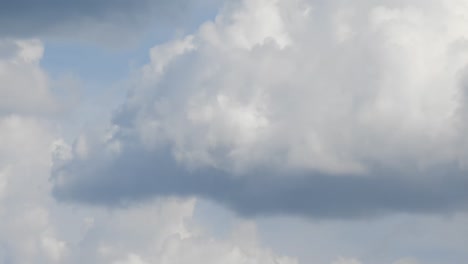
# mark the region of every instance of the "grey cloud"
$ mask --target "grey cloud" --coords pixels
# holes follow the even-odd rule
[[[112,41],[125,42],[130,37],[150,27],[155,28],[172,25],[181,25],[180,21],[187,19],[190,15],[190,10],[200,4],[193,4],[186,0],[173,1],[163,0],[143,0],[139,1],[123,0],[110,1],[102,0],[66,1],[56,0],[37,1],[31,0],[21,0],[17,1],[0,1],[0,37],[20,38],[41,37],[66,37],[79,38],[103,41]],[[209,1],[201,1],[206,4]],[[122,38],[124,32],[126,37]]]
[[[468,209],[468,180],[465,174],[451,166],[427,172],[424,180],[417,179],[412,175],[404,175],[400,172],[387,170],[375,170],[374,175],[363,176],[343,175],[328,175],[317,172],[276,172],[266,168],[252,171],[247,175],[234,176],[224,171],[215,169],[188,169],[177,164],[168,152],[151,152],[135,149],[107,164],[95,164],[88,162],[75,161],[58,168],[54,172],[53,178],[57,179],[58,175],[67,175],[65,183],[55,185],[53,193],[58,200],[63,201],[118,207],[159,196],[201,197],[220,203],[247,217],[267,215],[294,215],[315,218],[355,218],[379,216],[391,213],[415,213],[430,214],[451,213]]]
[[[203,226],[195,227],[192,222],[196,201],[192,199],[164,199],[125,210],[94,210],[94,208],[59,205],[50,198],[50,186],[47,180],[49,175],[50,165],[49,147],[60,148],[63,142],[54,140],[54,124],[34,119],[36,118],[16,117],[0,117],[0,219],[0,263],[5,264],[30,263],[78,263],[192,263],[240,263],[244,261],[260,263],[298,264],[295,259],[284,257],[276,254],[271,250],[251,241],[247,244],[240,243],[234,238],[218,239],[200,231]],[[242,253],[232,257],[233,250],[242,251]],[[233,228],[236,237],[244,235]],[[172,250],[175,242],[178,251]],[[103,247],[107,249],[107,254],[103,254]]]

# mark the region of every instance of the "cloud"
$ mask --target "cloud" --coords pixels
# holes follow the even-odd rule
[[[340,257],[336,260],[331,263],[334,264],[362,264],[361,262],[355,259],[348,259]]]
[[[404,258],[406,259],[402,259],[395,262],[394,264],[418,264],[421,263],[416,260],[412,258]]]
[[[325,8],[306,1],[253,1],[234,8],[226,7],[215,21],[205,23],[195,35],[154,48],[151,52],[152,63],[144,67],[142,81],[115,118],[116,125],[136,121],[135,127],[147,144],[157,139],[171,143],[177,159],[186,164],[221,167],[232,170],[275,164],[282,167],[318,170],[333,173],[362,173],[374,166],[400,167],[404,166],[427,167],[437,163],[447,163],[461,158],[456,148],[458,111],[462,105],[460,93],[464,90],[458,83],[465,65],[466,52],[452,47],[464,36],[464,31],[447,32],[442,38],[437,29],[438,22],[431,21],[430,7],[397,8],[382,6],[356,7],[344,22],[357,31],[346,40],[336,39],[333,30],[346,6],[330,6],[331,10],[323,10],[325,19],[317,15]],[[160,54],[171,54],[168,49],[181,46],[185,47],[180,54],[173,54],[171,62]],[[423,50],[419,47],[435,38],[442,39]],[[457,18],[450,12],[445,20]],[[446,55],[454,51],[456,58]],[[400,24],[409,28],[402,31]],[[451,25],[463,22],[456,20]],[[356,21],[358,17],[367,21]]]
[[[260,245],[259,241],[254,240],[256,231],[255,225],[246,223],[233,231],[233,236],[225,239],[216,239],[201,231],[203,227],[194,221],[193,216],[197,201],[193,199],[163,199],[120,210],[99,210],[88,207],[73,207],[58,203],[50,197],[51,184],[49,179],[52,151],[55,158],[67,158],[69,154],[65,143],[54,135],[53,125],[47,121],[41,121],[36,118],[13,115],[6,117],[0,117],[0,218],[0,262],[6,264],[29,263],[109,263],[165,263],[169,264],[202,263],[227,263],[298,264],[296,259],[280,255]],[[247,232],[242,231],[247,227]]]
[[[236,178],[225,171],[213,169],[199,169],[189,170],[181,166],[173,159],[168,151],[159,153],[125,149],[116,159],[112,158],[118,145],[111,145],[102,151],[83,158],[78,157],[72,162],[68,162],[56,167],[54,172],[55,182],[54,194],[59,200],[118,206],[130,204],[135,201],[147,199],[155,195],[170,196],[174,195],[184,197],[197,196],[211,199],[223,204],[245,216],[290,214],[316,218],[349,218],[373,216],[397,212],[418,213],[447,213],[467,209],[468,196],[464,189],[468,181],[460,171],[450,172],[446,170],[430,175],[424,175],[424,179],[415,179],[414,175],[396,175],[389,171],[380,171],[378,175],[363,176],[322,174],[318,173],[290,173],[286,175],[270,170],[258,170]]]
[[[87,263],[218,263],[242,263],[246,262],[265,263],[297,264],[297,260],[276,254],[270,250],[260,247],[256,240],[243,244],[236,237],[243,236],[242,225],[238,229],[232,230],[233,236],[225,239],[216,239],[201,231],[201,226],[193,222],[193,214],[197,200],[164,199],[121,210],[106,211],[83,208],[74,213],[74,217],[88,215],[88,217],[77,220],[83,220],[84,228],[74,243],[69,246],[70,253],[67,259],[68,263],[82,263],[85,259]],[[256,232],[255,227],[249,231]]]
[[[176,138],[154,135],[162,123],[166,128],[192,129],[191,125],[169,115],[163,123],[154,116],[151,123],[137,117],[146,111],[135,107],[134,103],[141,102],[142,108],[150,108],[160,97],[153,91],[182,57],[195,55],[200,49],[199,39],[196,35],[152,49],[152,63],[142,69],[142,79],[127,103],[118,112],[108,130],[85,133],[78,138],[73,146],[69,146],[57,135],[58,123],[47,118],[48,114],[56,112],[60,104],[40,63],[43,52],[43,43],[37,40],[1,40],[0,45],[0,220],[0,263],[10,264],[23,263],[158,263],[167,264],[220,263],[297,264],[298,260],[266,246],[260,240],[254,222],[241,223],[226,237],[213,237],[194,217],[197,199],[174,198],[148,199],[154,195],[207,197],[220,202],[245,215],[290,213],[315,217],[352,217],[382,211],[432,211],[457,210],[463,207],[465,196],[462,187],[467,185],[457,169],[447,181],[441,181],[440,175],[448,170],[433,172],[434,178],[423,182],[405,177],[395,178],[388,174],[383,182],[365,175],[357,175],[354,170],[328,170],[326,166],[320,169],[310,170],[302,164],[284,162],[282,166],[272,166],[268,159],[241,159],[237,156],[229,157],[224,154],[230,149],[223,146],[214,152],[198,153],[197,148],[205,148],[206,141],[188,152],[183,144],[176,147]],[[267,128],[270,121],[250,112],[253,108],[242,104],[228,96],[221,96],[215,110],[199,111],[197,104],[190,116],[198,122],[219,123],[211,133],[215,147],[237,135],[241,137],[237,145],[253,144],[259,139],[251,130]],[[277,40],[279,49],[284,49],[293,44],[293,38],[283,32],[278,16],[260,14],[260,18],[267,18],[271,21],[257,27],[261,34],[249,33],[252,38],[240,38],[237,45],[248,50],[272,34]],[[58,203],[65,200],[83,201],[125,206],[108,210],[101,207],[84,207]],[[363,192],[363,196],[351,197],[336,195],[350,191],[356,193]],[[399,197],[403,202],[395,201],[394,190],[404,190]],[[53,184],[58,202],[50,196]],[[185,105],[189,97],[181,96],[180,105]],[[358,263],[353,259],[338,259],[342,262]],[[239,7],[225,7],[229,14]],[[135,200],[147,198],[145,202],[133,204]],[[173,120],[182,126],[165,124]],[[304,203],[304,197],[312,199],[313,203]],[[267,13],[277,10],[273,4]],[[202,126],[199,133],[204,134],[207,129]],[[462,241],[464,237],[452,226]],[[182,133],[179,138],[184,142],[186,135]],[[259,8],[255,3],[247,10]],[[408,259],[400,263],[415,263]],[[332,198],[328,203],[321,203],[325,199]],[[373,202],[368,202],[369,197],[376,198]],[[49,178],[53,168],[53,179]],[[308,196],[311,191],[316,197]],[[459,224],[463,227],[464,217]]]
[[[62,140],[55,139],[48,123],[23,117],[0,118],[0,216],[2,220],[0,224],[0,262],[6,264],[33,263],[157,263],[178,264],[193,263],[225,263],[298,264],[296,259],[280,255],[267,248],[262,247],[255,237],[255,225],[246,223],[233,231],[233,236],[225,239],[216,239],[201,231],[203,227],[194,221],[193,216],[197,201],[193,199],[161,199],[129,208],[110,211],[87,207],[72,207],[62,204],[58,204],[49,196],[51,186],[48,180],[51,160],[50,150],[63,157],[67,157],[67,150]],[[246,225],[249,232],[243,232]],[[250,243],[241,243],[244,239]]]
[[[180,264],[197,263],[255,263],[268,264],[272,263],[289,264],[297,264],[297,260],[288,257],[280,256],[268,249],[260,247],[257,241],[250,239],[256,233],[255,226],[247,228],[254,233],[248,233],[248,237],[244,238],[243,225],[232,231],[232,236],[227,239],[214,239],[199,231],[190,223],[195,205],[194,200],[180,201],[170,200],[164,202],[116,211],[112,215],[105,216],[106,222],[101,222],[88,230],[81,243],[82,247],[80,254],[86,253],[89,263],[176,263]],[[75,263],[80,263],[78,255]],[[246,239],[247,243],[242,243],[242,239]]]
[[[42,42],[35,39],[18,39],[0,38],[0,216],[2,220],[0,224],[0,263],[61,263],[67,251],[67,244],[58,238],[56,229],[52,223],[49,205],[54,201],[49,197],[50,185],[48,181],[51,163],[50,154],[50,145],[54,139],[54,133],[53,124],[48,118],[62,108],[51,87],[51,82],[47,74],[40,65],[44,50]]]
[[[153,48],[150,52],[150,63],[143,67],[126,101],[116,112],[110,126],[102,132],[83,134],[73,147],[73,159],[57,162],[52,176],[55,182],[54,196],[63,200],[116,205],[157,195],[200,196],[218,201],[245,215],[280,214],[346,218],[396,212],[444,213],[467,209],[468,198],[461,186],[466,186],[466,101],[465,80],[468,55],[465,43],[466,32],[463,3],[442,0],[426,2],[415,1],[400,3],[362,1],[352,6],[337,0],[324,3],[308,1],[255,0],[226,4],[215,20],[206,22],[193,34]]]
[[[47,193],[51,189],[47,180],[50,169],[50,143],[53,139],[49,122],[37,120],[34,118],[13,115],[5,117],[0,117],[0,178],[1,185],[0,196],[0,216],[3,220],[0,224],[0,263],[27,263],[31,262],[52,263],[58,263],[65,251],[65,244],[56,237],[56,231],[50,220],[50,215],[48,205],[51,200]]]
[[[70,149],[57,133],[56,120],[49,119],[47,114],[38,116],[36,113],[46,111],[55,99],[49,90],[46,73],[39,67],[43,50],[41,43],[35,40],[2,41],[0,65],[1,74],[0,83],[0,106],[3,112],[0,116],[0,219],[0,263],[9,264],[32,263],[169,263],[227,263],[298,264],[296,259],[280,255],[254,241],[247,243],[239,244],[237,239],[245,234],[233,229],[233,238],[216,239],[201,231],[203,227],[194,223],[193,216],[197,200],[163,199],[123,210],[109,211],[86,207],[74,207],[57,203],[50,195],[52,186],[49,177],[53,160],[68,160],[71,156]],[[84,142],[77,150],[83,156],[87,155],[86,146]],[[255,228],[250,228],[250,232],[256,232]]]
[[[0,39],[0,115],[17,114],[50,114],[58,110],[59,104],[51,89],[51,82],[45,71],[41,68],[40,63],[44,50],[42,42],[34,39],[24,40]]]
[[[249,228],[253,233],[247,233],[248,237],[239,239],[238,235],[238,231],[244,228],[241,224],[238,229],[232,231],[237,237],[232,237],[227,240],[219,240],[203,236],[184,229],[183,234],[169,233],[165,236],[162,234],[151,239],[162,239],[158,242],[157,240],[150,240],[148,246],[136,249],[140,252],[127,253],[122,254],[115,250],[114,252],[122,256],[117,258],[119,263],[178,263],[182,264],[189,263],[248,263],[250,262],[266,264],[272,263],[291,264],[297,264],[297,260],[287,257],[279,256],[267,249],[264,249],[259,246],[256,240],[251,240],[251,236],[255,234],[255,228]],[[167,218],[160,214],[158,218],[168,219],[167,223],[173,222],[175,218]],[[113,252],[111,247],[107,247],[108,253]],[[186,228],[183,224],[175,228]],[[248,242],[249,243],[242,243],[242,239]],[[112,239],[106,242],[111,243]],[[128,221],[126,224],[132,222]],[[142,248],[145,250],[143,253]]]
[[[260,245],[259,241],[250,239],[255,236],[246,236],[250,243],[240,243],[246,234],[241,224],[239,230],[233,230],[232,238],[216,239],[203,232],[202,227],[192,219],[196,204],[196,199],[163,199],[121,210],[99,210],[88,207],[75,207],[57,203],[50,195],[52,185],[49,179],[52,159],[70,159],[70,149],[56,134],[55,127],[56,123],[33,115],[19,114],[0,115],[0,219],[0,263],[8,264],[31,263],[154,263],[180,264],[191,263],[227,263],[298,264],[296,259],[280,255]],[[256,233],[255,226],[246,224],[250,235]]]
[[[147,0],[139,1],[119,0],[110,2],[101,0],[95,1],[88,0],[84,1],[67,1],[49,0],[40,2],[29,0],[13,1],[0,1],[0,36],[10,38],[29,38],[34,37],[71,38],[103,42],[108,44],[113,43],[114,46],[127,42],[149,27],[170,26],[182,26],[198,7],[213,4],[216,0],[205,0],[193,5],[188,1]],[[123,33],[127,38],[122,38]]]

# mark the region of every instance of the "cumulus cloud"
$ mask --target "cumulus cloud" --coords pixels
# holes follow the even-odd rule
[[[0,219],[0,263],[9,264],[36,263],[153,263],[181,264],[190,263],[229,263],[298,264],[296,259],[282,256],[263,246],[256,240],[251,240],[252,236],[245,237],[242,226],[237,230],[233,230],[232,238],[216,239],[201,231],[201,226],[192,220],[197,200],[164,199],[126,209],[109,211],[86,207],[76,208],[59,204],[50,196],[51,184],[49,179],[52,160],[65,160],[71,157],[70,149],[62,139],[58,139],[53,121],[26,114],[9,114],[0,117]],[[250,233],[256,233],[255,226],[247,225]],[[250,243],[244,243],[238,238],[245,238]],[[86,150],[80,150],[85,156]]]
[[[432,18],[439,13],[438,4],[446,4],[443,0],[427,7],[418,5],[397,7],[382,5],[358,6],[349,11],[344,4],[320,6],[313,1],[251,1],[228,7],[212,22],[205,23],[195,35],[154,48],[151,52],[152,63],[143,69],[142,86],[134,90],[121,112],[116,115],[115,122],[117,126],[134,120],[136,129],[147,142],[156,139],[169,141],[175,156],[181,163],[225,168],[232,170],[276,164],[280,167],[310,169],[333,173],[363,173],[376,166],[423,168],[435,164],[462,160],[457,145],[460,132],[457,122],[463,102],[463,87],[460,83],[466,60],[466,50],[454,47],[465,37],[466,31],[455,26],[464,24],[464,19],[445,6],[443,23]],[[345,23],[353,33],[344,40],[340,29]],[[186,47],[173,54],[168,47]],[[454,28],[445,32],[440,27]]]
[[[62,159],[69,157],[70,151],[62,140],[57,140],[51,123],[26,116],[11,115],[7,117],[0,117],[0,219],[0,262],[7,264],[36,263],[126,263],[130,264],[149,263],[175,264],[196,263],[221,263],[298,264],[296,259],[280,255],[267,248],[262,247],[259,241],[255,239],[255,225],[248,223],[240,225],[238,229],[232,231],[232,237],[224,239],[216,239],[203,232],[201,226],[192,220],[197,200],[164,199],[125,209],[109,211],[86,207],[75,208],[58,204],[50,196],[51,185],[48,180],[51,166],[51,158]]]
[[[17,114],[50,114],[57,110],[59,105],[51,90],[51,81],[40,65],[40,61],[43,55],[44,50],[42,42],[34,39],[28,40],[0,39],[0,115]]]
[[[289,264],[297,264],[297,259],[280,256],[268,249],[262,248],[256,240],[252,240],[251,236],[255,234],[255,227],[248,224],[249,233],[244,238],[243,225],[233,231],[232,237],[224,240],[216,239],[208,236],[198,229],[191,221],[195,204],[195,200],[178,201],[174,199],[153,204],[133,207],[128,209],[115,211],[110,214],[101,216],[88,230],[80,243],[82,249],[76,252],[81,255],[81,261],[78,255],[75,263],[82,263],[84,257],[90,263],[123,263],[127,264],[146,263],[178,264],[201,263],[255,263],[268,264],[272,263]],[[243,239],[249,243],[242,243]]]
[[[203,233],[191,221],[196,203],[195,199],[189,200],[162,200],[143,206],[111,212],[89,208],[81,208],[77,209],[60,205],[50,196],[51,186],[49,179],[52,162],[72,158],[71,150],[57,132],[57,123],[48,115],[58,110],[58,100],[51,89],[49,78],[40,64],[44,49],[42,43],[38,40],[0,39],[0,219],[0,263],[9,264],[37,263],[117,263],[228,263],[297,264],[297,260],[278,255],[255,242],[239,246],[236,241],[228,239],[218,241]],[[76,153],[84,157],[88,156],[87,144],[84,140],[77,143]],[[186,251],[186,258],[181,258],[181,250]]]
[[[57,238],[55,227],[51,224],[48,205],[52,200],[47,194],[50,190],[49,176],[51,163],[50,154],[50,144],[54,137],[51,123],[43,117],[58,110],[59,105],[50,87],[49,78],[39,64],[43,54],[43,44],[38,40],[26,40],[4,39],[0,38],[0,216],[2,220],[0,224],[0,263],[29,263],[33,262],[52,263],[59,263],[65,254],[66,246],[64,242]]]
[[[47,193],[51,189],[47,180],[50,169],[50,143],[53,137],[48,123],[27,117],[16,116],[0,117],[0,180],[1,184],[0,199],[0,216],[2,220],[0,224],[0,263],[28,263],[32,262],[59,263],[65,251],[65,244],[56,237],[56,231],[50,220],[48,204],[51,200]]]
[[[5,264],[40,263],[169,263],[228,263],[297,264],[297,260],[277,254],[261,245],[259,241],[240,244],[237,238],[245,234],[233,229],[233,238],[216,239],[201,231],[203,227],[193,222],[193,215],[197,200],[165,199],[122,210],[107,211],[86,207],[76,208],[57,203],[51,196],[50,170],[53,162],[70,159],[73,155],[72,150],[58,134],[55,121],[48,118],[47,113],[54,110],[56,99],[50,89],[47,75],[40,65],[43,49],[41,42],[36,40],[1,40],[0,48],[0,219],[0,263]],[[88,156],[87,143],[84,139],[77,143],[76,154],[84,157]],[[256,232],[254,227],[248,231]]]
[[[463,1],[361,1],[351,4],[340,1],[305,1],[258,0],[229,2],[213,21],[206,22],[193,34],[153,48],[150,52],[151,62],[143,67],[126,101],[116,112],[109,128],[105,132],[83,134],[74,146],[74,157],[69,160],[57,162],[53,174],[56,195],[59,199],[111,204],[158,195],[202,196],[221,202],[244,214],[290,213],[318,217],[350,217],[398,211],[411,212],[448,212],[467,208],[468,198],[460,186],[466,186],[468,179],[465,175],[466,153],[466,74],[467,50],[466,9]]]
[[[90,208],[73,208],[59,205],[49,196],[51,187],[48,178],[50,166],[50,150],[54,151],[55,155],[68,155],[62,140],[55,140],[47,123],[39,123],[33,119],[20,117],[3,118],[0,123],[0,180],[2,188],[0,192],[0,262],[6,264],[33,263],[120,263],[165,263],[169,264],[202,263],[228,263],[297,264],[297,260],[276,254],[248,237],[249,243],[239,243],[238,236],[243,237],[245,233],[233,230],[233,239],[217,240],[204,233],[192,220],[196,203],[195,199],[187,200],[162,200],[122,210],[107,211]],[[248,230],[255,233],[255,227]],[[24,147],[18,149],[19,144]]]
[[[256,234],[255,226],[251,224],[242,224],[236,229],[232,230],[232,236],[224,239],[216,239],[201,230],[202,226],[193,221],[193,213],[195,209],[196,200],[163,199],[142,205],[135,206],[130,208],[108,211],[89,208],[78,208],[71,211],[67,208],[59,207],[60,211],[56,212],[55,222],[66,244],[67,250],[61,263],[113,263],[165,263],[169,264],[202,263],[257,263],[268,264],[272,263],[289,264],[298,264],[297,260],[293,258],[279,255],[267,248],[262,247],[258,241],[250,239]],[[71,224],[79,231],[72,236],[68,230]],[[246,225],[250,233],[246,234],[243,230]]]
[[[466,144],[462,136],[466,129],[464,40],[449,41],[462,36],[463,2],[436,1],[406,3],[381,1],[378,7],[363,0],[360,7],[345,7],[341,0],[322,3],[307,1],[256,0],[229,2],[216,19],[203,25],[196,33],[156,47],[150,51],[150,63],[142,68],[126,101],[116,112],[110,126],[81,134],[71,147],[57,133],[57,124],[43,115],[58,110],[58,105],[46,74],[40,65],[44,47],[39,40],[1,39],[0,45],[0,262],[6,264],[37,263],[190,264],[194,263],[297,264],[298,260],[263,246],[253,222],[242,223],[224,238],[212,237],[195,219],[196,195],[218,201],[244,215],[281,214],[344,218],[373,215],[383,212],[451,212],[466,208],[467,201],[465,168]],[[466,225],[463,215],[447,235],[444,229],[433,231],[434,225],[429,221],[423,229],[432,231],[439,240],[433,245],[440,246],[444,237],[454,239],[443,246],[448,253],[459,253],[454,259],[466,257],[462,242],[467,239],[457,227]],[[438,41],[428,42],[434,57],[428,56],[429,50],[410,49],[414,34],[424,32],[420,40],[433,40],[435,25],[428,23],[435,9],[451,30],[439,35]],[[73,201],[122,206],[111,208],[74,206],[57,202],[50,195],[52,188],[59,201]],[[360,259],[338,258],[333,264],[360,264]],[[420,263],[410,258],[398,260],[395,264]],[[149,199],[156,195],[178,197]],[[358,66],[370,75],[353,70]],[[367,48],[356,48],[372,40]]]
[[[61,140],[55,140],[48,123],[39,123],[33,119],[20,117],[11,117],[0,121],[0,181],[2,188],[0,192],[0,262],[6,264],[33,263],[125,263],[130,264],[147,263],[178,264],[193,263],[229,263],[298,264],[296,259],[279,255],[261,245],[255,238],[255,225],[247,223],[234,230],[231,238],[217,239],[202,231],[202,227],[192,220],[197,200],[163,199],[125,209],[109,211],[86,207],[75,208],[57,204],[50,196],[50,183],[48,179],[51,161],[50,151],[54,152],[55,157],[67,157],[69,151]],[[22,149],[11,149],[22,144]],[[249,233],[243,232],[245,225]]]

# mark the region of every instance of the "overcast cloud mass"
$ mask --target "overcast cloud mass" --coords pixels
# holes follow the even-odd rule
[[[195,2],[184,0],[171,1],[167,0],[141,0],[137,1],[125,0],[108,1],[104,0],[87,0],[81,1],[59,0],[47,0],[43,1],[27,0],[12,1],[2,0],[0,12],[0,36],[8,38],[21,38],[42,37],[48,39],[73,39],[79,42],[95,42],[116,47],[135,42],[146,31],[152,29],[157,31],[174,30],[192,21],[198,15],[194,12],[218,2],[218,0],[204,0]]]
[[[58,263],[121,264],[453,264],[468,262],[468,139],[468,2],[464,0],[368,0],[346,1],[291,0],[121,1],[19,1],[0,1],[0,264]],[[104,66],[95,73],[107,76],[98,81],[80,71],[94,65]],[[58,59],[68,49],[48,44],[56,40],[78,53]],[[116,62],[128,64],[125,75],[114,73]],[[104,62],[95,54],[106,51],[113,61]],[[132,42],[125,52],[114,48]],[[151,49],[141,48],[157,38]],[[83,55],[91,61],[72,60]]]

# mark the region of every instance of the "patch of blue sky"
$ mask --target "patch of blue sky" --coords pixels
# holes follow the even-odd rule
[[[78,41],[71,39],[51,39],[45,41],[45,54],[40,64],[54,80],[64,76],[72,76],[77,78],[88,87],[87,91],[92,96],[97,87],[105,87],[116,82],[128,79],[133,70],[136,69],[149,62],[149,50],[153,47],[184,35],[192,33],[197,30],[200,25],[206,21],[214,19],[220,7],[215,2],[215,0],[209,0],[210,4],[202,4],[195,6],[189,18],[185,21],[177,25],[172,26],[167,24],[150,26],[140,35],[137,41],[130,41],[129,44],[110,46],[100,43]],[[125,31],[121,34],[125,37]]]

